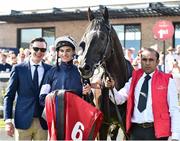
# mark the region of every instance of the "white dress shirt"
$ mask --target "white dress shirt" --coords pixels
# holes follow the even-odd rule
[[[42,64],[42,62],[41,62],[37,64],[36,64],[30,59],[31,73],[32,79],[33,79],[35,68],[34,64],[35,65],[39,65],[37,69],[38,71],[38,79],[39,83],[38,81],[39,86],[40,86],[43,76],[44,72],[44,68]]]
[[[169,79],[168,90],[167,100],[168,102],[170,115],[171,117],[171,123],[172,139],[180,139],[180,113],[178,105],[178,94],[175,82],[172,78]],[[148,85],[149,89],[148,90],[148,96],[146,109],[141,113],[138,109],[137,107],[138,105],[139,96],[142,84],[143,84],[146,74],[145,75],[145,72],[139,80],[135,88],[134,94],[135,96],[134,107],[134,111],[131,120],[133,123],[137,123],[154,122],[153,114],[152,109],[152,100],[151,87],[150,85],[152,81],[152,79],[149,80]],[[118,91],[114,88],[114,92],[115,98],[117,105],[122,104],[128,99],[128,96],[130,88],[131,81],[132,79],[130,78],[123,88]],[[113,95],[110,90],[109,92],[109,96],[111,100],[111,101],[115,103]],[[151,78],[152,78],[153,73],[150,74]]]

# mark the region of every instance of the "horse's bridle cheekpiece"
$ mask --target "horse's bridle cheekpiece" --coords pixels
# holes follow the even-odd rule
[[[95,69],[99,67],[104,67],[102,68],[106,69],[105,66],[106,66],[105,63],[111,56],[112,55],[114,51],[112,50],[114,50],[111,46],[112,39],[111,39],[112,25],[108,24],[110,23],[105,23],[104,21],[104,24],[108,31],[108,37],[107,35],[108,39],[107,43],[105,49],[105,50],[103,54],[104,54],[102,60],[101,59],[97,65],[96,63],[94,67]],[[105,20],[103,19],[98,19],[101,20]],[[109,51],[110,50],[112,51]],[[109,52],[111,53],[108,53]]]

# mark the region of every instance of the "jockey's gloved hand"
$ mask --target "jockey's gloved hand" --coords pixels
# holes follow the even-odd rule
[[[83,86],[84,86],[88,84],[90,85],[90,80],[88,79],[83,79]]]
[[[83,95],[87,95],[91,93],[91,87],[90,80],[88,79],[83,79]]]
[[[90,84],[87,84],[83,86],[83,95],[87,95],[91,93],[91,88]]]

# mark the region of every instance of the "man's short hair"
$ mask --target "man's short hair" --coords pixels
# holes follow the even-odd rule
[[[31,40],[30,45],[31,45],[35,42],[44,42],[46,45],[47,47],[47,43],[45,39],[41,37],[37,37],[39,38],[33,38],[35,39]]]
[[[145,50],[150,52],[154,52],[156,56],[157,60],[159,60],[159,53],[155,50],[152,48],[144,48],[143,52],[144,50],[145,52]]]

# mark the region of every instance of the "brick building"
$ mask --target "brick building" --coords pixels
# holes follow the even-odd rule
[[[42,36],[48,41],[48,45],[52,45],[56,37],[63,35],[72,35],[79,42],[88,24],[87,15],[87,11],[88,7],[80,7],[71,9],[69,8],[63,9],[57,8],[41,10],[15,11],[13,9],[9,15],[0,15],[0,35],[0,48],[24,48],[28,47],[29,41],[34,37],[38,36]],[[152,3],[144,4],[144,3],[124,5],[111,5],[106,7],[109,9],[110,22],[114,27],[117,32],[122,45],[126,48],[134,47],[137,51],[142,47],[148,47],[154,45],[159,47],[163,46],[163,42],[158,40],[154,39],[152,29],[155,23],[159,20],[167,20],[172,22],[175,29],[175,33],[172,39],[167,40],[165,43],[166,47],[171,46],[175,47],[178,44],[180,44],[180,7],[179,2],[165,2],[161,3]],[[103,9],[103,6],[97,6],[91,7],[92,11],[97,15],[99,15]]]

